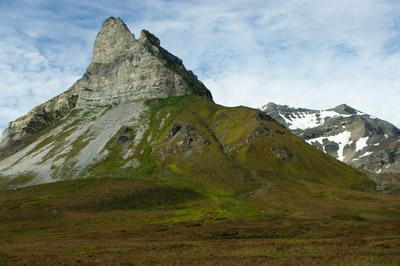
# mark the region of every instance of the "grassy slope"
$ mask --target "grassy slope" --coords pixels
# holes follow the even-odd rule
[[[206,223],[222,218],[257,216],[262,217],[272,213],[279,215],[292,215],[302,217],[330,217],[330,212],[334,215],[354,217],[370,212],[386,216],[389,209],[398,207],[385,202],[376,209],[362,205],[364,201],[363,191],[374,189],[374,184],[366,175],[328,156],[289,132],[278,123],[260,114],[258,110],[245,107],[228,108],[213,103],[199,96],[185,96],[159,100],[148,101],[149,110],[141,116],[141,123],[147,126],[139,143],[133,141],[140,130],[132,127],[126,135],[132,140],[122,144],[118,142],[118,136],[127,129],[123,126],[107,144],[108,156],[102,161],[87,168],[88,178],[111,178],[140,179],[152,182],[186,187],[208,197],[209,203],[193,207],[189,205],[171,217],[159,221],[160,223],[173,224],[181,221],[202,220]],[[182,126],[189,125],[197,133],[189,138],[200,138],[207,145],[189,146],[183,151],[179,150],[169,155],[162,155],[163,148],[178,147],[185,140],[183,136],[168,137],[174,124]],[[89,113],[79,117],[75,110],[67,120],[70,124],[66,127],[71,128],[85,119],[92,119]],[[65,130],[60,136],[51,136],[52,140],[56,140],[55,148],[62,144],[64,135],[68,136],[69,130]],[[290,155],[288,160],[284,160],[278,155],[281,150]],[[75,154],[85,145],[77,145],[70,152]],[[19,179],[23,181],[32,177],[26,176]]]
[[[0,193],[0,264],[32,264],[33,260],[55,263],[135,263],[139,265],[180,263],[184,265],[190,261],[220,265],[239,265],[255,263],[327,263],[331,261],[338,263],[373,264],[395,263],[399,258],[399,241],[400,202],[397,196],[362,191],[374,189],[374,185],[365,175],[326,155],[293,135],[275,122],[256,118],[258,110],[242,107],[226,108],[194,96],[148,101],[150,109],[141,119],[149,125],[140,143],[117,144],[117,135],[106,146],[111,151],[105,160],[90,167],[88,179],[54,183]],[[191,125],[210,145],[162,157],[159,152],[166,146],[176,145],[181,139],[167,137],[174,123]],[[275,151],[283,148],[291,154],[290,163],[278,158]],[[134,158],[141,162],[139,167],[124,167]],[[253,134],[260,127],[264,128],[260,138]],[[129,158],[123,158],[127,151],[134,148],[134,152]],[[137,131],[133,129],[129,134],[132,140]]]
[[[264,178],[279,176],[296,182],[297,178],[338,187],[365,190],[374,188],[373,183],[363,174],[328,156],[314,148],[292,134],[274,121],[259,121],[254,118],[259,111],[244,107],[229,108],[216,105],[199,97],[188,96],[162,100],[151,101],[150,121],[151,125],[149,132],[153,142],[157,144],[154,149],[147,152],[150,158],[141,168],[148,168],[149,172],[159,174],[167,169],[171,170],[171,175],[178,176],[184,176],[183,181],[195,182],[194,187],[199,187],[198,181],[210,183],[199,186],[207,190],[213,190],[217,187],[222,186],[221,190],[214,193],[235,195],[244,191],[248,191],[260,185],[250,174],[250,170],[256,171]],[[181,124],[189,124],[199,131],[211,144],[198,152],[185,152],[173,155],[161,162],[157,152],[161,147],[174,122]],[[270,152],[273,147],[283,147],[293,154],[292,162],[287,163],[276,157],[276,153]],[[261,125],[271,131],[272,137],[259,136],[252,139],[249,143],[245,143],[247,138]],[[160,123],[167,113],[171,114],[160,129]],[[227,182],[231,186],[226,186]]]

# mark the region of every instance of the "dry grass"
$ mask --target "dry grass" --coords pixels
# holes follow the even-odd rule
[[[202,196],[188,189],[128,179],[93,179],[62,182],[31,187],[0,193],[0,265],[186,265],[190,264],[199,265],[397,265],[400,258],[400,202],[398,196],[326,188],[303,183],[302,188],[274,187],[259,191],[243,202],[232,198],[220,198],[213,196]]]
[[[80,214],[71,215],[62,223],[54,221],[53,226],[60,226],[59,230],[52,228],[49,222],[36,230],[21,232],[0,238],[0,264],[5,265],[82,265],[208,265],[397,265],[400,258],[400,240],[398,223],[390,222],[329,222],[317,220],[298,220],[265,218],[261,219],[236,219],[220,221],[206,226],[199,226],[195,224],[183,224],[173,227],[167,227],[158,225],[146,226],[137,218],[149,215],[142,212],[132,213],[113,213],[115,219],[104,213],[85,217]],[[152,215],[161,215],[153,212]],[[61,224],[67,227],[62,228]]]

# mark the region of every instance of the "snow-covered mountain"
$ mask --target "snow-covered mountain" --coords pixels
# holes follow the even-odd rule
[[[386,121],[377,118],[357,110],[345,104],[340,105],[330,109],[324,110],[313,110],[302,108],[293,108],[286,105],[280,105],[273,103],[269,103],[259,108],[263,111],[285,126],[298,136],[302,138],[307,142],[320,149],[339,160],[358,168],[378,173],[389,171],[393,171],[400,172],[400,129]]]

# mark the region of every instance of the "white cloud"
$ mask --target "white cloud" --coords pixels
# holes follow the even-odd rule
[[[121,16],[138,38],[140,29],[145,28],[157,35],[166,49],[183,59],[187,68],[192,69],[211,90],[217,103],[228,105],[244,105],[258,107],[270,101],[300,107],[323,109],[346,103],[358,109],[394,123],[400,127],[398,96],[400,77],[396,72],[400,67],[400,28],[399,23],[400,3],[388,0],[336,1],[291,0],[287,1],[231,1],[227,2],[209,1],[121,1],[117,2],[83,0],[72,5],[69,1],[58,1],[56,6],[49,1],[42,0],[32,3],[28,1],[16,1],[10,6],[1,6],[0,17],[0,58],[0,108],[0,127],[4,127],[7,119],[11,120],[38,104],[65,90],[82,75],[90,60],[94,38],[102,23],[108,16]]]

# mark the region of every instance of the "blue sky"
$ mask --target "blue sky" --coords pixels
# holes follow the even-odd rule
[[[193,70],[211,91],[217,103],[229,106],[241,105],[259,107],[269,102],[316,109],[324,109],[345,103],[355,108],[400,126],[400,7],[400,1],[378,0],[332,0],[318,1],[314,0],[214,1],[169,1],[165,0],[129,1],[92,1],[0,0],[0,131],[11,121],[24,114],[34,107],[64,91],[82,76],[91,60],[94,40],[104,20],[111,16],[122,18],[137,37],[142,29],[147,29],[160,38],[162,46],[182,59],[186,67]]]

